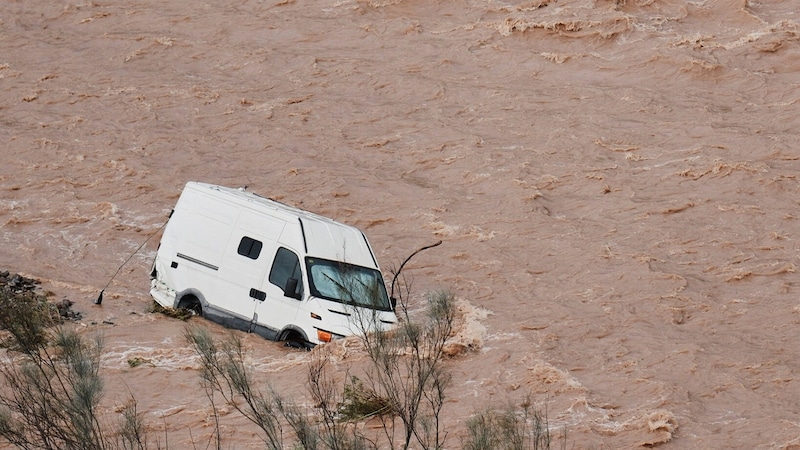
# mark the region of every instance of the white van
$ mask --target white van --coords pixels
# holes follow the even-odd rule
[[[190,181],[185,187],[166,226],[151,273],[151,296],[163,307],[188,308],[205,317],[229,327],[256,333],[266,338],[309,347],[341,337],[381,328],[389,329],[397,320],[375,256],[365,235],[357,228],[264,198],[243,190]]]

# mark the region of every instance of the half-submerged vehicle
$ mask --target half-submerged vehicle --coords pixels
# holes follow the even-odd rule
[[[255,333],[272,340],[286,341],[292,345],[309,347],[350,335],[391,328],[397,321],[376,257],[364,233],[355,227],[265,198],[245,190],[189,181],[181,193],[164,231],[151,272],[151,295],[158,304],[170,308],[187,308],[204,317],[229,327]]]

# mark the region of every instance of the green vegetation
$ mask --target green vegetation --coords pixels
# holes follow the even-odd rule
[[[543,450],[551,448],[552,438],[546,414],[531,408],[531,398],[527,398],[519,408],[510,407],[500,411],[486,410],[475,414],[467,423],[467,436],[462,442],[462,449],[467,450]],[[562,431],[562,448],[566,448],[566,427]]]
[[[376,416],[386,415],[394,413],[391,402],[386,398],[379,395],[372,389],[367,386],[356,376],[351,376],[349,380],[345,383],[342,394],[342,400],[338,406],[338,412],[341,419],[348,421],[361,421]]]

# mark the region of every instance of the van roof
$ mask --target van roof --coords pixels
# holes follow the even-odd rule
[[[198,182],[188,182],[185,189],[195,189],[199,191],[214,191],[229,195],[233,198],[243,200],[257,210],[268,209],[282,215],[288,226],[295,229],[295,236],[302,235],[305,251],[310,256],[337,261],[341,261],[360,266],[379,269],[376,259],[365,235],[357,228],[314,213],[291,206],[247,191],[243,188],[233,188]]]

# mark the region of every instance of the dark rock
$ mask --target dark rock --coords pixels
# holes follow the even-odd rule
[[[7,271],[0,271],[0,289],[9,294],[16,296],[26,295],[28,293],[34,294],[40,281],[35,279],[25,277],[18,274]],[[53,314],[57,311],[59,316],[63,319],[78,320],[81,318],[81,313],[72,310],[73,301],[65,298],[50,305],[54,309]],[[41,297],[45,301],[43,296]]]
[[[59,312],[62,317],[68,317],[70,313],[73,302],[66,298],[65,298],[55,304]]]

